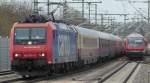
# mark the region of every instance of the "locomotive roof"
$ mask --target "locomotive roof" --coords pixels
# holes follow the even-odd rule
[[[99,32],[95,30],[89,29],[84,28],[76,26],[76,29],[79,33],[80,34],[91,37],[99,37]]]
[[[100,32],[100,38],[111,40],[116,40],[121,41],[121,38],[115,35],[106,33],[104,32]]]
[[[77,26],[76,28],[79,33],[86,36],[93,37],[99,37],[103,39],[112,40],[116,40],[121,41],[121,38],[112,34],[110,34],[103,32],[98,31],[90,29],[88,29],[80,27]]]
[[[131,33],[133,34],[130,34],[126,37],[144,37],[140,34],[136,33]]]
[[[110,34],[104,32],[100,32],[100,38],[106,39],[110,39],[110,37],[111,39]]]

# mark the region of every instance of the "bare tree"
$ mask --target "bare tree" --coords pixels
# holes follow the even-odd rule
[[[3,36],[8,36],[11,28],[14,23],[19,20],[20,20],[25,17],[29,15],[29,13],[30,15],[32,11],[32,7],[30,3],[25,1],[24,2],[15,0],[7,1],[9,0],[0,0],[0,20],[1,18],[0,23],[0,35]]]

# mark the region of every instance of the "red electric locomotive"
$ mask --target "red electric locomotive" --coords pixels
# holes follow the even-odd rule
[[[49,23],[38,24],[40,23],[35,24],[29,23],[18,23],[14,24],[12,31],[11,29],[10,40],[10,53],[11,63],[12,70],[17,71],[24,77],[29,77],[29,75],[37,74],[37,70],[35,73],[35,70],[40,69],[43,71],[45,71],[46,68],[45,68],[47,64],[51,64],[52,62],[52,57],[46,55],[52,55],[52,50],[49,48],[52,48],[52,40],[51,42],[52,36],[51,34],[53,29],[49,27],[53,27],[51,22],[47,22]],[[40,75],[40,71],[38,71],[39,73]],[[30,73],[31,72],[33,73]]]
[[[146,39],[144,38],[145,37],[137,33],[133,33],[129,35],[125,38],[124,44],[125,42],[125,52],[127,57],[131,59],[138,58],[143,58],[144,54],[146,53],[147,43]]]

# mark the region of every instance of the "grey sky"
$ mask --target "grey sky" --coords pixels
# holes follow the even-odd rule
[[[110,13],[127,13],[134,14],[136,12],[138,14],[139,14],[134,8],[134,7],[139,10],[145,15],[147,14],[147,4],[145,3],[130,3],[127,1],[134,1],[132,0],[128,0],[124,1],[122,0],[122,3],[121,1],[113,0],[103,0],[102,9],[103,11],[102,12],[108,11]],[[141,0],[133,0],[136,1],[143,1]],[[140,8],[144,11],[142,11],[138,8]],[[146,0],[142,0],[144,1]]]
[[[102,2],[102,3],[98,5],[98,9],[99,13],[120,13],[135,14],[143,14],[146,18],[147,14],[147,3],[129,3],[129,1],[146,1],[144,0],[124,0],[120,1],[114,0],[101,0]],[[87,1],[97,1],[95,0],[84,0]],[[133,17],[137,15],[132,16],[134,15],[130,16],[129,15],[129,19],[131,17]],[[138,17],[142,16],[140,15],[136,16]],[[117,18],[120,19],[120,17]],[[122,17],[121,19],[123,19]]]
[[[113,0],[100,0],[103,2],[100,4],[98,4],[98,12],[101,13],[121,13],[136,14],[134,13],[139,14],[141,14],[142,13],[146,18],[147,14],[147,3],[131,3],[131,4],[127,1],[147,1],[145,0],[122,0],[122,3],[121,1]],[[81,10],[81,5],[79,4],[73,4],[69,5],[72,6],[79,10]],[[99,0],[83,0],[86,1],[101,1]],[[85,7],[85,11],[88,13],[87,7],[86,9]],[[31,0],[24,0],[26,1],[33,1]],[[63,0],[56,0],[59,1],[65,1]],[[73,0],[76,1],[82,1],[80,0]],[[55,0],[49,0],[52,1],[57,1]],[[45,1],[43,0],[38,0],[41,1]],[[71,0],[66,0],[69,1],[73,1]],[[22,1],[23,1],[23,0],[19,0]],[[48,0],[44,0],[46,1]],[[140,17],[139,15],[138,17]],[[93,7],[94,9],[94,6]],[[140,8],[142,9],[139,9]]]

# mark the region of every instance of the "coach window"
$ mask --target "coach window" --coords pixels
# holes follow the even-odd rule
[[[101,39],[99,37],[99,48],[101,48],[101,40],[100,42]]]
[[[102,40],[102,49],[104,47],[104,43],[102,38],[101,42]]]

